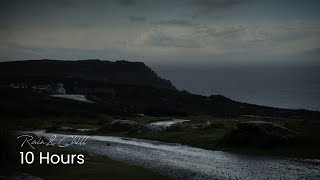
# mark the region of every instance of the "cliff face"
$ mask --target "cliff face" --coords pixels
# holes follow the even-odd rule
[[[25,79],[36,77],[49,78],[73,78],[105,82],[119,84],[138,85],[169,89],[175,89],[175,88],[170,81],[161,78],[143,63],[139,62],[117,61],[116,62],[96,60],[63,61],[59,60],[30,60],[28,61],[22,61],[6,62],[0,63],[0,74],[2,78]]]

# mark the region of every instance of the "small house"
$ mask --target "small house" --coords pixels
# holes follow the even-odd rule
[[[49,87],[49,85],[36,85],[32,86],[33,91],[34,90],[41,91],[46,91]]]
[[[58,84],[46,85],[36,85],[32,86],[32,89],[39,92],[45,92],[51,94],[66,94],[66,89],[64,87],[63,83],[56,83]]]
[[[112,88],[86,88],[80,87],[76,87],[73,89],[75,93],[82,94],[98,94],[111,97],[112,99],[115,95],[115,90]]]
[[[27,88],[27,85],[23,83],[13,83],[9,85],[10,88],[19,89],[23,89]]]
[[[63,83],[60,83],[50,86],[50,88],[48,89],[51,94],[66,94],[66,89],[64,87]]]

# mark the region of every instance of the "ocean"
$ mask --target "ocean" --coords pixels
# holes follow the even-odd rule
[[[187,66],[183,67],[175,66],[156,66],[154,68],[156,73],[161,77],[169,80],[180,90],[184,89],[192,93],[206,95],[206,96],[220,94],[237,101],[275,107],[295,109],[304,109],[320,111],[320,67],[311,67],[298,66],[292,67],[238,67],[207,67]]]

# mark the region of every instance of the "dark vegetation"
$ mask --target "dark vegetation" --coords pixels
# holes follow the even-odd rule
[[[46,94],[41,94],[33,92],[29,89],[12,89],[5,87],[0,89],[1,96],[0,107],[0,116],[4,119],[8,118],[12,119],[19,118],[46,117],[95,117],[101,114],[116,115],[127,116],[141,113],[152,116],[178,116],[201,115],[210,115],[218,117],[223,117],[230,118],[242,115],[249,115],[265,117],[280,117],[296,119],[318,120],[320,113],[318,112],[303,110],[292,110],[272,108],[236,102],[222,96],[212,96],[208,97],[190,94],[184,94],[183,92],[163,89],[157,89],[149,87],[136,86],[114,85],[113,87],[116,93],[115,97],[106,96],[103,94],[88,94],[87,97],[97,103],[86,103],[52,97]]]
[[[140,131],[133,128],[113,128],[111,123],[107,123],[96,130],[87,132],[86,134],[95,135],[105,135],[129,137],[161,141],[164,142],[178,143],[202,148],[212,150],[220,150],[246,154],[271,155],[275,156],[316,158],[320,158],[320,124],[315,121],[307,121],[283,118],[272,118],[250,117],[241,116],[234,118],[225,118],[210,116],[189,116],[190,122],[186,122],[181,125],[171,127],[163,131]],[[155,121],[162,121],[159,119],[145,117],[130,117],[140,124],[145,125]],[[249,122],[262,121],[267,125],[259,127]],[[270,126],[267,124],[275,124],[275,126]],[[240,129],[236,126],[243,126]],[[60,132],[64,134],[69,132]],[[169,120],[167,118],[161,120]],[[194,126],[196,125],[203,125],[201,126]]]
[[[143,63],[139,62],[117,61],[116,62],[95,60],[67,61],[55,60],[32,60],[28,61],[4,62],[0,63],[0,77],[7,80],[22,82],[21,81],[28,83],[30,79],[40,79],[42,78],[46,80],[66,78],[75,79],[84,79],[92,81],[97,81],[101,82],[119,84],[140,85],[156,87],[158,88],[175,89],[171,82],[160,78],[148,67]]]
[[[258,116],[281,117],[317,119],[320,117],[320,113],[318,112],[303,110],[291,110],[260,106],[237,102],[219,95],[214,95],[208,97],[189,93],[185,91],[178,91],[169,81],[161,79],[149,68],[142,63],[122,61],[113,62],[96,60],[76,61],[64,61],[43,60],[39,61],[30,61],[10,62],[0,63],[0,94],[3,96],[0,103],[1,117],[62,116],[71,116],[75,115],[92,117],[96,114],[104,113],[121,115],[142,113],[154,116],[174,116],[200,115],[204,114],[222,117],[235,117],[241,115],[253,115]],[[29,87],[36,84],[42,84],[60,82],[64,83],[68,93],[74,93],[74,88],[98,88],[113,89],[115,93],[111,97],[109,94],[89,93],[85,95],[97,103],[88,105],[90,104],[79,103],[52,98],[44,94],[37,94],[32,92],[31,89],[20,89],[14,90],[8,88],[9,84],[14,82],[26,83]]]
[[[0,151],[0,167],[1,171],[5,172],[15,168],[15,167],[18,162],[18,151],[14,134],[8,129],[3,127],[1,127],[0,130],[0,142],[1,146]]]
[[[39,61],[13,62],[0,63],[0,92],[1,96],[0,105],[0,119],[1,127],[17,130],[34,129],[50,129],[54,132],[62,126],[69,126],[77,128],[100,128],[93,134],[103,134],[136,137],[141,138],[180,143],[210,149],[215,149],[245,152],[264,151],[268,154],[286,154],[312,157],[320,155],[319,138],[320,127],[319,123],[320,113],[315,111],[282,109],[255,105],[238,102],[219,95],[213,95],[208,97],[189,93],[185,91],[179,91],[167,81],[160,78],[146,66],[141,63],[132,63],[124,61],[113,62],[93,60],[83,61],[63,61],[43,60]],[[225,137],[236,127],[238,122],[253,120],[275,122],[298,133],[293,143],[267,148],[234,143],[229,144],[225,142]],[[15,89],[9,88],[9,83],[26,83],[29,87],[36,84],[44,84],[62,82],[69,93],[75,93],[74,88],[102,88],[114,90],[114,95],[99,93],[86,93],[87,98],[96,103],[88,103],[52,97],[48,94],[35,92],[30,89]],[[178,117],[192,120],[191,124],[180,127],[176,127],[163,132],[151,132],[139,133],[132,131],[111,128],[111,122],[115,119],[129,119],[145,124],[162,119],[164,117]],[[210,121],[211,125],[205,128],[192,128],[192,124],[200,124]],[[254,133],[250,134],[240,134],[244,137],[251,137],[257,135]],[[146,115],[144,118],[140,114]],[[262,133],[261,137],[266,136]]]

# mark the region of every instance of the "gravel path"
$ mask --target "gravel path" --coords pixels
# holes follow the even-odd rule
[[[90,136],[85,146],[73,146],[73,148],[84,150],[91,154],[104,155],[112,159],[143,167],[160,173],[164,175],[173,177],[179,179],[263,179],[320,179],[320,160],[286,159],[282,158],[259,156],[250,156],[234,154],[220,151],[212,151],[176,144],[130,138],[125,138],[106,136]],[[43,135],[49,139],[53,134],[47,133]],[[56,140],[69,135],[63,135],[59,134]]]

